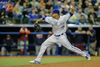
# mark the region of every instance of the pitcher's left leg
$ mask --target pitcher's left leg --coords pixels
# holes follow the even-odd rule
[[[70,50],[76,53],[81,55],[82,56],[86,57],[87,55],[87,54],[76,47],[75,47],[72,45],[71,44],[66,37],[66,35],[65,37],[64,35],[60,37],[58,41],[60,42],[58,43],[60,43],[65,47]],[[90,59],[91,59],[91,58],[90,57]]]

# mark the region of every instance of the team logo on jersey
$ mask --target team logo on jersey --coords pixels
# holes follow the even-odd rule
[[[64,21],[63,23],[60,23],[60,25],[64,25]]]
[[[65,24],[63,23],[56,23],[52,24],[52,26],[63,25]]]
[[[54,23],[53,26],[57,26],[57,23]]]

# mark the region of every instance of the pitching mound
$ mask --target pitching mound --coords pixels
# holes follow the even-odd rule
[[[77,61],[67,62],[55,63],[41,64],[34,64],[30,65],[18,66],[5,66],[8,67],[100,67],[100,60],[93,60],[89,61]]]

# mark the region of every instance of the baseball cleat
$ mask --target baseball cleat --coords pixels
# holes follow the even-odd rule
[[[40,62],[35,60],[31,61],[30,62],[30,63],[35,64],[40,64]]]
[[[91,58],[89,54],[85,54],[87,55],[85,56],[87,60],[91,60]]]

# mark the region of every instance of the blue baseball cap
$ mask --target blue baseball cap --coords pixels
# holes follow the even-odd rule
[[[59,10],[55,9],[50,13],[55,13],[60,14]]]

